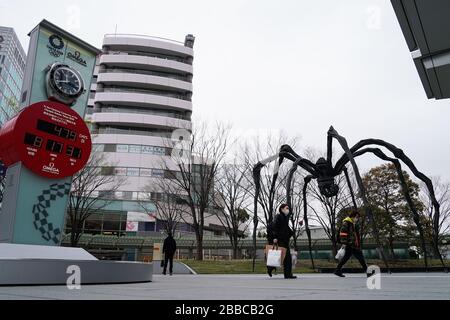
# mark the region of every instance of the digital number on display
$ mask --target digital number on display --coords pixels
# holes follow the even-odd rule
[[[53,124],[43,120],[38,120],[37,127],[38,130],[49,134],[73,141],[75,141],[77,136],[76,132],[55,124]]]
[[[44,139],[38,136],[26,132],[24,142],[25,144],[36,148],[41,148],[43,144]],[[55,153],[61,154],[64,148],[64,144],[53,140],[49,139],[46,144],[46,150],[50,152]],[[66,155],[72,158],[81,159],[82,155],[82,150],[74,146],[68,145],[66,148]]]

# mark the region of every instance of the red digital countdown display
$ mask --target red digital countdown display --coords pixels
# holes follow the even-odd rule
[[[55,102],[45,101],[33,104],[23,110],[14,118],[4,124],[0,131],[0,158],[7,167],[19,162],[36,174],[47,178],[58,179],[72,176],[78,172],[87,164],[92,148],[92,143],[89,130],[82,117],[66,105]]]

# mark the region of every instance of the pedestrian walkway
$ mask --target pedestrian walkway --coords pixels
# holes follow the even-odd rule
[[[314,274],[300,275],[298,279],[292,280],[286,280],[279,276],[272,278],[262,275],[179,275],[169,276],[155,275],[152,283],[121,285],[105,285],[83,286],[81,290],[68,290],[65,286],[57,287],[0,287],[0,299],[94,299],[163,300],[190,300],[195,299],[208,300],[291,300],[330,299],[344,299],[353,300],[364,299],[373,300],[386,299],[391,300],[404,299],[408,300],[425,299],[450,299],[450,274],[440,273],[417,273],[413,274],[403,274],[381,275],[381,290],[368,290],[367,285],[367,278],[363,274],[349,275],[345,278],[338,278],[333,275],[325,274]]]

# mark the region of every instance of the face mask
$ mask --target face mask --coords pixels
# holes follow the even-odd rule
[[[290,213],[289,209],[283,209],[282,212],[286,215],[288,215]]]

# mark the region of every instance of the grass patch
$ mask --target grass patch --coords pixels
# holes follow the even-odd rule
[[[252,260],[206,260],[202,261],[192,260],[180,260],[180,262],[184,263],[200,274],[252,274]],[[389,262],[390,267],[420,267],[424,266],[423,260],[397,260]],[[311,266],[311,260],[300,260],[294,270],[294,273],[313,273],[314,271]],[[316,268],[334,268],[338,264],[334,261],[328,260],[315,260],[315,264]],[[266,274],[266,267],[264,261],[256,260],[255,274]],[[351,259],[346,265],[345,267],[361,267],[356,259]],[[377,265],[383,267],[384,263],[379,260],[369,260],[366,261],[368,265]],[[441,266],[439,259],[429,261],[429,266]],[[282,270],[278,269],[278,273],[282,272]]]

